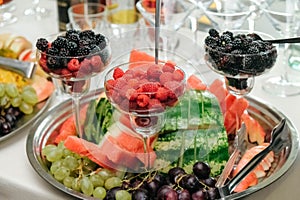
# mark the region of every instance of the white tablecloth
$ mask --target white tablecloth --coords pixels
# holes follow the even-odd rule
[[[25,148],[28,129],[25,129],[23,132],[5,141],[0,143],[0,200],[23,200],[47,199],[51,200],[68,199],[74,199],[74,198],[54,188],[39,176],[32,167],[28,161]],[[31,17],[25,17],[22,13],[24,9],[30,5],[30,0],[13,0],[17,5],[16,13],[19,19],[17,23],[1,28],[0,33],[8,32],[23,35],[34,43],[38,37],[42,37],[49,34],[58,32],[57,6],[55,0],[42,0],[41,5],[51,9],[51,13],[50,17],[38,21]],[[299,185],[300,171],[300,160],[298,156],[294,164],[283,177],[269,186],[245,198],[250,199],[278,200],[285,199],[299,199],[300,195]],[[270,95],[264,92],[261,87],[263,80],[269,75],[277,73],[282,68],[281,63],[277,63],[277,67],[268,74],[260,77],[256,79],[255,87],[251,95],[262,99],[275,107],[281,111],[295,124],[298,130],[300,130],[300,109],[299,105],[300,99],[300,95],[286,98],[282,98]],[[264,22],[262,22],[260,27],[264,28]],[[272,32],[270,29],[262,29]]]

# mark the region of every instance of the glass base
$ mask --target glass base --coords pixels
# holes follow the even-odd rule
[[[37,7],[33,8],[29,8],[24,11],[24,15],[29,16],[36,16],[38,18],[44,18],[48,16],[50,12],[48,9],[40,7]]]
[[[279,76],[274,76],[276,77],[271,77],[266,80],[262,86],[263,90],[270,94],[282,97],[295,96],[300,94],[300,82],[299,84],[295,84],[290,82]]]
[[[0,27],[4,27],[5,26],[16,22],[17,21],[17,17],[12,14],[13,13],[7,12],[3,12],[5,13],[0,14]]]

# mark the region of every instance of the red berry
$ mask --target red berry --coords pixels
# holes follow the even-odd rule
[[[166,82],[174,80],[173,79],[173,73],[169,72],[165,72],[161,74],[159,78],[161,84],[164,85]]]
[[[154,110],[159,111],[163,111],[164,109],[163,105],[161,103],[158,99],[150,99],[149,101],[148,108]]]
[[[164,87],[159,87],[155,95],[155,98],[162,102],[166,101],[168,97],[169,90]]]
[[[100,56],[98,55],[94,56],[90,59],[91,67],[92,65],[92,70],[95,72],[100,72],[104,69],[104,65]]]
[[[159,86],[157,83],[156,83],[149,82],[144,84],[140,87],[142,87],[142,91],[145,92],[150,92],[152,93],[157,91]]]
[[[110,90],[114,88],[115,87],[115,83],[116,81],[112,79],[108,80],[107,80],[105,85],[106,89],[106,90]]]
[[[176,64],[170,61],[167,62],[167,64],[166,62],[162,68],[162,71],[165,72],[169,72],[173,73],[175,69]]]
[[[114,79],[117,79],[123,76],[124,75],[124,71],[120,68],[118,67],[114,69],[113,76]]]
[[[184,72],[182,70],[178,69],[176,69],[173,73],[173,80],[180,81],[182,81],[184,78]]]
[[[141,94],[137,96],[137,102],[138,106],[143,108],[147,106],[149,103],[150,98],[146,95],[145,94]]]
[[[74,59],[72,59],[68,62],[67,67],[70,71],[78,71],[80,67],[80,63],[78,59],[72,58]]]
[[[60,70],[60,72],[62,76],[70,76],[71,78],[72,74],[71,71],[66,68],[64,68]]]
[[[154,64],[150,66],[149,67],[147,71],[148,80],[149,79],[159,79],[159,78],[162,73],[161,69],[158,65],[154,65]]]

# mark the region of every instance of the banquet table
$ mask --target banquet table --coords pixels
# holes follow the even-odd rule
[[[30,125],[18,134],[0,143],[0,200],[30,200],[41,199],[46,200],[73,199],[75,198],[60,191],[53,187],[38,175],[30,164],[26,154],[26,141]],[[38,20],[31,16],[23,16],[23,10],[31,5],[31,0],[14,0],[17,6],[15,13],[18,17],[17,23],[0,28],[0,33],[6,33],[8,32],[24,36],[34,43],[37,38],[50,34],[58,32],[58,22],[56,1],[52,0],[42,0],[40,5],[51,9],[50,17],[44,19]],[[244,198],[249,200],[260,199],[268,200],[291,199],[299,199],[300,195],[299,185],[300,171],[300,160],[299,153],[294,163],[284,175],[270,185]],[[271,95],[262,90],[263,81],[267,76],[278,73],[282,70],[282,62],[277,62],[275,67],[268,74],[261,76],[256,79],[255,87],[250,95],[258,99],[261,99],[276,108],[288,117],[294,124],[297,130],[300,130],[300,109],[299,105],[300,99],[300,95],[286,98],[278,97]],[[261,22],[260,27],[264,30],[272,31],[265,26],[265,22]]]

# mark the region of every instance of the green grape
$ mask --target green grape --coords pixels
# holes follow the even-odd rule
[[[35,89],[30,85],[26,85],[28,86],[25,86],[21,89],[24,91],[29,92],[36,93]]]
[[[106,180],[104,185],[107,190],[111,189],[115,187],[119,187],[122,186],[122,180],[118,177],[111,177]]]
[[[72,189],[78,191],[80,191],[80,186],[81,182],[79,178],[74,178],[73,182],[72,183]]]
[[[93,192],[93,195],[94,197],[99,199],[102,200],[106,197],[106,192],[105,188],[101,187],[96,187]]]
[[[53,175],[57,170],[58,169],[62,166],[62,160],[58,160],[56,161],[51,164],[50,171]]]
[[[0,100],[0,107],[2,107],[6,108],[7,105],[10,105],[10,98],[6,95],[5,95],[1,97]]]
[[[57,146],[52,144],[48,144],[50,145],[46,145],[42,150],[42,154],[43,156],[47,156],[47,154],[54,150],[56,150]]]
[[[6,84],[5,87],[5,91],[8,96],[13,98],[18,96],[19,95],[17,86],[14,84]]]
[[[72,188],[72,184],[75,178],[70,176],[68,176],[63,179],[63,184],[68,188]]]
[[[51,162],[57,161],[61,159],[63,154],[62,152],[63,151],[57,148],[55,149],[54,149],[50,152],[47,154],[46,155],[46,159]]]
[[[93,193],[94,187],[92,183],[89,179],[88,177],[83,177],[80,184],[80,188],[82,192],[86,195],[87,195],[91,196]]]
[[[100,171],[98,173],[104,181],[108,179],[109,178],[114,176],[114,173],[113,172],[109,170],[104,168],[105,169],[103,169]]]
[[[54,175],[55,179],[59,181],[63,181],[64,178],[70,175],[70,170],[67,168],[63,166],[59,168],[54,172]]]
[[[14,107],[19,107],[20,106],[22,102],[22,98],[19,96],[12,98],[11,101],[11,105]]]
[[[21,105],[20,103],[19,109],[24,113],[27,114],[31,114],[33,111],[33,106],[32,105],[25,103],[27,102],[22,101]]]
[[[115,195],[115,199],[118,200],[130,200],[132,199],[131,195],[128,191],[124,190],[118,190]]]
[[[94,174],[89,177],[90,180],[94,186],[94,187],[103,186],[104,185],[104,181],[99,174]]]
[[[66,157],[63,161],[63,166],[67,167],[68,168],[72,171],[76,169],[77,167],[78,169],[79,164],[76,158],[72,156],[71,157],[70,155]]]
[[[63,157],[72,156],[76,158],[77,159],[79,159],[74,156],[76,155],[73,155],[72,151],[68,150],[70,149],[64,148],[63,151]]]
[[[1,83],[0,84],[0,97],[4,96],[5,92],[5,85]]]
[[[23,91],[21,95],[24,102],[28,103],[26,104],[34,105],[38,102],[38,98],[36,92],[27,91]]]

